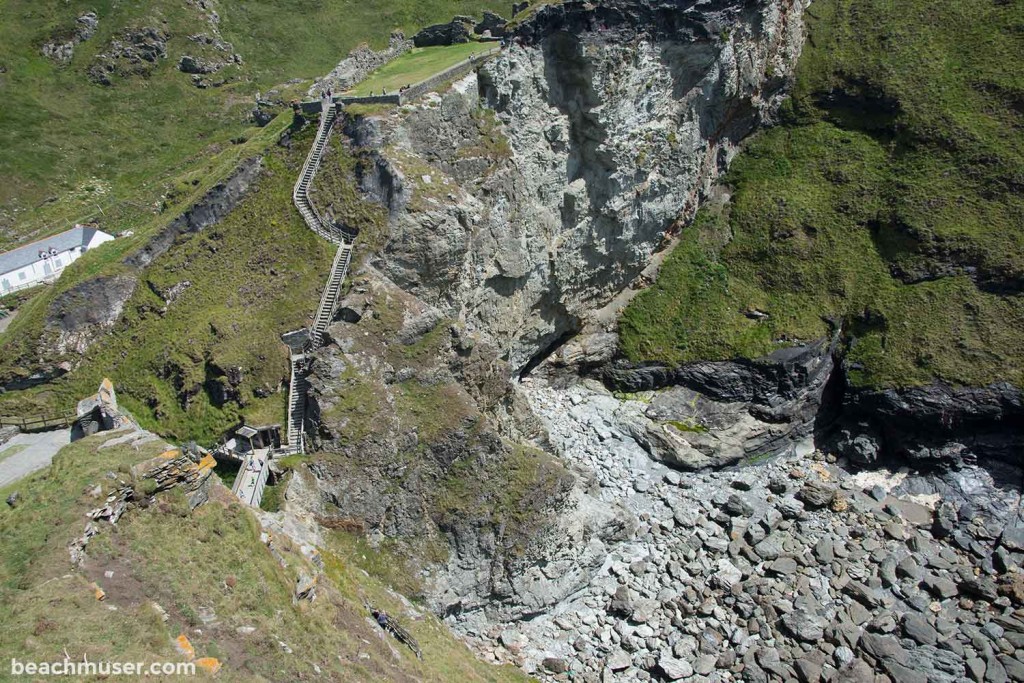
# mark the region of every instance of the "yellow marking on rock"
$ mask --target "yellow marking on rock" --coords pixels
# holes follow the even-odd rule
[[[192,661],[195,656],[195,650],[191,643],[185,634],[180,634],[175,640],[175,648],[185,657],[187,661]]]
[[[832,475],[824,466],[816,462],[811,465],[811,469],[817,473],[821,479],[826,481],[830,480]]]
[[[222,665],[218,659],[213,657],[205,657],[195,660],[196,667],[212,675],[216,675],[222,667]]]

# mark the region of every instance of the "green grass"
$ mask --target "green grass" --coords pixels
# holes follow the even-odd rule
[[[0,64],[8,71],[0,75],[0,94],[5,102],[0,112],[0,250],[32,237],[58,232],[77,222],[95,218],[110,230],[122,230],[161,204],[166,193],[174,190],[174,180],[231,145],[231,140],[246,135],[246,118],[256,93],[275,91],[283,102],[303,94],[311,79],[326,73],[352,48],[364,41],[381,48],[394,28],[410,34],[427,24],[450,20],[454,14],[480,15],[482,10],[507,11],[507,5],[490,0],[394,0],[360,3],[338,0],[300,4],[278,0],[216,4],[222,36],[244,57],[244,64],[223,70],[230,82],[219,88],[198,89],[175,67],[181,55],[199,52],[187,36],[211,30],[196,6],[167,0],[115,2],[5,0],[0,28]],[[85,75],[93,59],[127,26],[159,26],[170,34],[167,59],[160,61],[147,78],[118,79],[112,87],[93,85]],[[40,54],[40,45],[56,32],[67,31],[77,16],[92,9],[100,16],[97,35],[77,47],[71,65],[60,69]],[[281,85],[297,77],[302,83]]]
[[[266,171],[255,189],[221,224],[183,239],[145,272],[118,325],[109,336],[89,350],[78,370],[42,389],[5,395],[0,403],[19,402],[21,412],[38,403],[42,413],[72,406],[77,399],[92,392],[103,375],[114,379],[120,399],[144,424],[176,438],[212,441],[243,418],[262,423],[281,423],[284,419],[284,394],[279,391],[289,372],[287,351],[278,338],[281,333],[306,325],[331,261],[331,246],[310,233],[291,204],[291,186],[312,132],[297,136],[291,152],[274,145],[265,156]],[[15,333],[13,324],[1,341],[3,348],[34,348],[38,338],[25,331]],[[192,283],[170,307],[156,294],[184,281]],[[36,302],[25,305],[14,324],[45,315],[47,299],[40,299],[39,310],[29,310]],[[231,368],[240,368],[241,382],[233,388],[225,376]],[[229,392],[226,403],[216,400],[220,387]]]
[[[297,545],[285,537],[274,537],[274,553],[259,539],[262,530],[252,513],[238,503],[211,502],[190,512],[183,495],[176,491],[159,494],[153,506],[132,509],[114,526],[99,521],[100,532],[88,543],[88,559],[81,568],[71,567],[66,545],[84,531],[85,512],[103,501],[87,494],[97,483],[110,490],[107,471],[127,473],[131,465],[158,453],[158,446],[97,448],[107,437],[101,434],[72,444],[58,453],[52,466],[0,492],[5,497],[15,488],[22,494],[19,506],[0,510],[0,614],[5,627],[0,649],[2,657],[49,662],[66,651],[73,659],[124,661],[180,661],[171,640],[185,632],[200,656],[216,656],[224,666],[216,680],[233,681],[321,680],[326,681],[526,681],[525,675],[511,667],[494,667],[477,660],[433,615],[409,616],[389,585],[410,585],[398,563],[373,561],[374,549],[332,538],[322,552],[327,573],[318,584],[316,601],[293,603],[293,588],[300,573],[313,571]],[[364,599],[396,615],[421,643],[425,658],[419,662],[396,641],[381,640],[365,619]],[[107,593],[104,602],[96,601],[90,584],[95,581]],[[203,616],[213,614],[214,622],[204,623]],[[251,627],[252,633],[239,633],[239,627]],[[166,612],[166,622],[154,605]]]
[[[421,48],[414,48],[375,71],[346,94],[359,95],[379,94],[383,90],[389,93],[395,93],[403,86],[416,84],[474,55],[493,49],[497,45],[492,42],[470,42],[462,44]]]
[[[276,512],[280,511],[284,499],[284,495],[287,490],[288,482],[290,478],[290,474],[285,474],[276,484],[270,485],[269,484],[265,487],[263,496],[260,502],[260,508],[265,511],[272,512]]]
[[[321,215],[359,230],[359,242],[363,249],[375,251],[383,246],[387,235],[388,212],[386,207],[363,196],[356,182],[357,170],[371,172],[375,162],[368,153],[354,154],[344,143],[341,135],[334,135],[330,139],[322,157],[320,167],[313,181],[310,194],[310,200]],[[350,108],[346,108],[346,115],[353,116]]]
[[[810,36],[798,67],[795,94],[783,110],[783,124],[755,137],[724,179],[735,190],[727,207],[704,207],[665,263],[654,286],[641,293],[621,316],[622,348],[631,359],[681,363],[694,360],[761,356],[777,348],[829,335],[833,324],[843,325],[853,384],[874,387],[915,385],[937,380],[974,385],[1005,379],[1024,385],[1024,345],[1018,333],[1024,323],[1022,296],[997,292],[1020,281],[1024,268],[1024,150],[1023,75],[1004,66],[1024,49],[1019,12],[1010,6],[971,1],[949,5],[918,1],[896,6],[884,1],[826,0],[811,7]],[[982,287],[976,286],[963,268],[973,269]]]

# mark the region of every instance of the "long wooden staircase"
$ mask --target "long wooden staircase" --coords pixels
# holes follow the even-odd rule
[[[323,100],[321,118],[316,137],[293,189],[293,201],[308,227],[319,236],[338,246],[327,282],[324,288],[313,323],[309,330],[309,339],[303,354],[291,354],[291,378],[289,390],[287,440],[288,448],[295,452],[304,452],[304,432],[306,397],[309,385],[308,378],[307,353],[322,346],[326,329],[333,318],[341,293],[342,286],[351,260],[353,235],[347,231],[336,227],[319,215],[309,199],[309,189],[318,169],[336,117],[336,110],[331,100]]]

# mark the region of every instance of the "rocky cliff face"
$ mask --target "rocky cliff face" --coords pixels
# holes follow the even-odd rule
[[[594,8],[579,2],[545,8],[526,24],[508,49],[481,68],[478,81],[386,124],[381,132],[386,156],[397,164],[418,203],[410,210],[393,212],[388,245],[376,264],[389,278],[464,323],[469,334],[489,337],[501,350],[514,374],[544,356],[558,341],[583,328],[589,316],[637,277],[670,233],[690,217],[701,194],[725,165],[741,139],[773,115],[800,47],[800,3],[711,2],[689,3],[609,2]]]
[[[447,92],[381,115],[348,117],[342,126],[361,192],[388,209],[380,236],[365,228],[364,240],[382,245],[361,266],[330,335],[335,342],[317,354],[310,396],[320,444],[334,455],[320,461],[295,504],[321,520],[358,520],[372,536],[414,538],[421,546],[442,541],[450,556],[428,571],[428,596],[439,613],[509,619],[539,614],[586,586],[614,550],[637,534],[639,512],[601,495],[594,474],[548,459],[532,447],[551,448],[535,395],[508,382],[536,368],[565,341],[586,327],[588,334],[569,345],[590,362],[608,361],[616,338],[600,331],[593,314],[629,286],[692,213],[743,137],[772,119],[799,51],[801,2],[658,2],[632,1],[547,6],[519,27],[508,48]],[[671,423],[682,424],[687,395],[665,395],[645,413],[627,416],[652,454],[675,464],[719,464],[766,452],[790,431],[765,429],[759,446],[748,437],[747,407],[762,403],[760,429],[773,419],[766,399],[754,390],[718,418],[735,426],[726,457],[714,456],[718,444],[689,442]],[[807,354],[808,379],[791,392],[790,400],[820,391],[830,357],[819,348]],[[640,469],[654,466],[639,445],[628,460]]]
[[[846,386],[840,334],[753,361],[701,362],[678,368],[629,366],[615,360],[617,338],[602,309],[645,279],[645,269],[687,220],[745,135],[772,118],[800,47],[800,3],[709,0],[701,3],[610,0],[547,5],[513,30],[510,47],[447,92],[379,115],[346,117],[342,131],[358,191],[386,209],[386,217],[363,229],[364,256],[311,376],[312,415],[325,456],[295,479],[288,506],[325,525],[364,529],[372,539],[403,539],[415,557],[429,604],[494,660],[511,661],[546,679],[563,680],[567,670],[587,680],[875,680],[876,673],[898,680],[1004,679],[1023,665],[1011,655],[1024,630],[1019,568],[1024,540],[1018,472],[1013,466],[975,467],[971,448],[1008,455],[1017,442],[1001,440],[992,426],[1020,419],[1021,397],[1011,386],[974,390],[934,387],[871,394]],[[851,473],[849,464],[875,463],[899,449],[926,463],[958,454],[958,471]],[[815,450],[837,414],[844,415],[834,443],[841,459]],[[350,220],[343,197],[321,199],[336,220]],[[973,429],[978,436],[958,449],[952,437]],[[739,463],[753,466],[746,472],[708,471]]]
[[[1024,436],[1018,426],[1024,414],[1024,392],[1006,381],[984,387],[956,387],[940,384],[900,389],[847,391],[843,404],[841,422],[835,441],[836,448],[854,462],[865,466],[893,460],[910,463],[920,467],[957,467],[977,463],[1001,462],[1020,467]]]

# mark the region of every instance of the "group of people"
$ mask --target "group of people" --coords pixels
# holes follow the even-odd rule
[[[257,473],[261,471],[263,466],[263,460],[250,460],[246,467],[247,471]],[[250,488],[255,485],[255,479],[251,479],[249,483]]]

